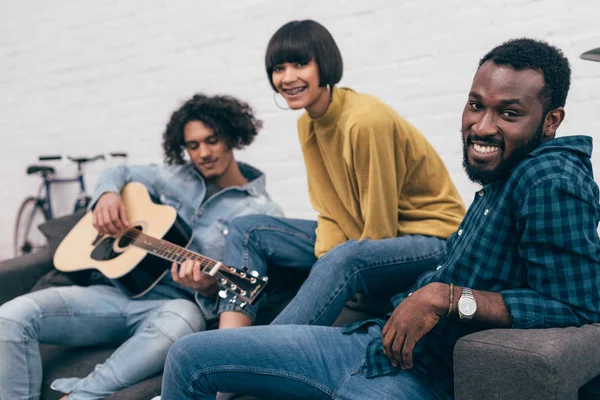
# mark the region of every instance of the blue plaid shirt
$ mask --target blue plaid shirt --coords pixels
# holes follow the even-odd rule
[[[513,328],[544,328],[572,326],[600,322],[600,242],[597,230],[600,214],[598,185],[594,182],[591,163],[592,139],[585,136],[573,136],[554,139],[543,144],[517,165],[507,180],[490,184],[475,194],[474,200],[458,230],[447,241],[447,261],[436,270],[422,274],[411,291],[394,296],[392,302],[396,308],[411,292],[432,282],[441,282],[481,290],[501,293],[513,321]],[[435,327],[418,342],[413,353],[414,371],[432,381],[437,388],[451,397],[453,390],[452,355],[454,346],[459,338],[482,328],[472,324],[466,324],[455,318],[442,318]],[[367,348],[366,367],[367,378],[397,371],[383,354],[381,337],[371,341]],[[383,327],[386,321],[372,320],[349,325],[344,330],[348,333],[375,323]]]

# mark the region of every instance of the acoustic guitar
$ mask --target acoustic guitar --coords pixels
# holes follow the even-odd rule
[[[76,224],[59,245],[54,256],[54,264],[57,269],[64,272],[72,272],[95,268],[127,295],[133,298],[140,297],[150,290],[169,272],[172,262],[181,263],[187,259],[200,261],[201,271],[214,277],[220,288],[219,296],[226,299],[228,291],[233,295],[229,301],[243,307],[256,301],[268,282],[268,277],[259,275],[256,271],[247,272],[223,265],[222,263],[186,249],[191,241],[191,230],[183,221],[178,218],[176,210],[172,207],[154,203],[144,185],[138,182],[133,182],[126,185],[121,192],[121,197],[126,209],[131,228],[117,237],[100,234],[93,226],[93,216],[91,210]]]

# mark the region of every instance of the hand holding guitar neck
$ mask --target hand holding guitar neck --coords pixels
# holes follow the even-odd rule
[[[188,259],[180,265],[178,272],[178,263],[173,263],[171,269],[172,280],[184,286],[193,289],[202,295],[208,297],[216,295],[219,289],[216,280],[211,276],[202,272],[200,262]]]

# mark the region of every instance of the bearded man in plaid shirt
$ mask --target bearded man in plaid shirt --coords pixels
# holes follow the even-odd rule
[[[453,397],[452,357],[454,345],[460,337],[476,331],[495,327],[538,328],[577,326],[600,321],[600,243],[597,230],[600,213],[598,185],[594,182],[591,162],[592,140],[587,136],[554,137],[565,116],[564,107],[570,83],[570,65],[560,50],[544,42],[519,38],[498,46],[483,58],[475,75],[462,116],[462,137],[464,145],[464,166],[470,179],[482,185],[458,230],[448,240],[446,261],[435,270],[421,275],[413,289],[392,298],[395,309],[386,320],[365,321],[342,328],[297,325],[257,327],[192,334],[178,342],[170,349],[163,382],[163,400],[192,398],[213,399],[215,391],[249,393],[270,398],[359,399],[443,399]]]

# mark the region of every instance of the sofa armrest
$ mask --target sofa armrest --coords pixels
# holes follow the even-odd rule
[[[578,388],[600,374],[600,324],[578,327],[527,330],[513,329],[494,329],[475,333],[461,338],[457,343],[454,350],[454,392],[456,400],[477,399],[578,399]]]
[[[37,252],[12,259],[0,261],[0,305],[20,295],[28,293],[40,277],[41,277],[53,268],[53,251],[49,248],[45,248]]]

